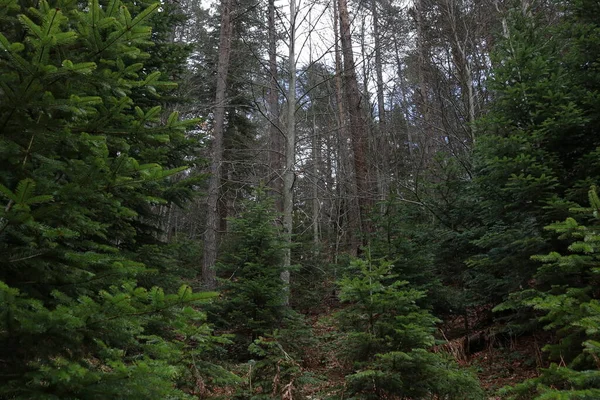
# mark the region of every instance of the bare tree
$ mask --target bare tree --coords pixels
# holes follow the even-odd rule
[[[351,31],[351,27],[348,9],[347,0],[338,0],[338,4],[340,23],[340,34],[344,64],[343,70],[346,98],[349,109],[350,125],[350,134],[354,158],[354,169],[358,196],[361,233],[366,233],[371,230],[367,218],[367,214],[372,204],[371,196],[369,188],[369,172],[366,160],[367,144],[367,133],[368,127],[366,122],[363,99],[359,90],[352,46]]]
[[[225,127],[225,121],[227,78],[230,61],[232,30],[231,16],[232,10],[232,0],[222,0],[221,7],[221,21],[219,45],[219,53],[217,69],[217,82],[214,111],[214,120],[212,150],[211,173],[209,184],[207,200],[207,213],[206,228],[204,238],[204,249],[202,269],[202,276],[205,286],[210,289],[216,288],[216,275],[214,267],[217,258],[219,217],[218,204],[222,172],[224,131]]]
[[[270,186],[275,197],[275,206],[277,212],[283,212],[283,207],[282,194],[283,190],[282,173],[284,165],[283,160],[283,135],[279,123],[279,95],[277,57],[277,38],[275,14],[276,15],[275,0],[269,0],[268,7],[268,42],[269,68],[268,77],[269,81],[268,92],[268,107],[269,139],[270,143],[269,150],[269,162],[270,172],[273,176],[270,182]]]
[[[293,190],[295,177],[296,135],[295,117],[296,111],[296,51],[295,47],[296,33],[296,0],[290,0],[289,17],[289,36],[288,73],[287,110],[287,125],[285,141],[285,167],[283,179],[283,224],[286,240],[289,245],[285,250],[283,270],[280,277],[289,288],[290,278],[291,256],[291,249],[293,229],[293,217],[294,195]],[[289,296],[285,301],[289,303]]]

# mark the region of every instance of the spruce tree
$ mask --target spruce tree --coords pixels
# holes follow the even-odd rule
[[[255,193],[255,198],[244,203],[244,209],[238,218],[231,219],[230,237],[223,253],[217,263],[217,267],[223,299],[218,303],[214,315],[219,324],[236,334],[240,348],[237,355],[243,355],[250,343],[261,336],[271,333],[278,328],[287,311],[284,305],[285,291],[283,281],[279,278],[282,268],[284,243],[281,238],[279,229],[275,222],[276,216],[273,210],[272,200],[266,195],[263,189],[259,188]]]

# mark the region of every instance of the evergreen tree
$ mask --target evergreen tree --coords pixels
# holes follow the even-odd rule
[[[592,1],[567,1],[559,22],[549,22],[534,10],[513,10],[509,16],[507,36],[498,45],[493,58],[495,68],[491,84],[495,97],[490,113],[480,123],[479,131],[484,132],[475,149],[476,175],[472,193],[477,200],[475,214],[480,222],[479,237],[473,242],[481,251],[469,260],[473,275],[471,285],[482,303],[496,303],[506,299],[509,293],[527,287],[537,267],[531,256],[549,251],[561,243],[553,243],[542,228],[554,221],[565,219],[570,207],[585,200],[586,188],[598,179],[597,149],[600,144],[597,132],[600,115],[597,111],[598,59],[598,27],[595,16],[599,5]]]
[[[285,293],[284,284],[280,277],[283,265],[282,261],[284,244],[279,234],[279,229],[275,222],[272,200],[267,197],[263,189],[258,188],[253,199],[245,202],[243,211],[239,217],[231,220],[231,228],[229,242],[217,264],[217,270],[220,277],[220,288],[223,298],[218,304],[214,314],[218,324],[235,333],[241,346],[237,354],[244,355],[248,345],[260,336],[273,332],[280,324],[286,312],[284,304]]]
[[[28,399],[185,398],[197,388],[189,387],[190,376],[218,379],[227,377],[226,372],[202,360],[222,339],[213,337],[202,312],[191,306],[206,301],[212,294],[194,294],[185,284],[175,294],[166,294],[159,287],[138,287],[135,281],[151,272],[142,261],[144,245],[156,242],[155,205],[165,203],[170,194],[185,189],[185,185],[170,192],[165,180],[187,168],[172,150],[194,121],[180,121],[174,112],[162,124],[160,106],[137,106],[133,98],[157,99],[157,90],[170,84],[160,80],[160,73],[144,71],[151,30],[148,22],[159,6],[156,2],[134,14],[118,0],[102,3],[92,0],[84,6],[72,0],[21,2],[6,0],[0,9],[0,196],[4,202],[0,216],[0,394],[1,398]]]
[[[541,256],[535,256],[534,259],[543,263],[535,275],[536,287],[513,296],[524,304],[540,311],[543,315],[540,319],[546,329],[557,331],[558,341],[545,347],[551,359],[561,364],[553,364],[538,377],[527,381],[508,391],[511,399],[572,399],[591,400],[600,397],[600,294],[598,290],[600,286],[600,234],[599,223],[600,203],[595,186],[589,193],[591,208],[574,210],[583,217],[583,224],[571,216],[563,222],[548,225],[547,229],[559,235],[561,239],[570,241],[569,254],[554,252]],[[592,220],[585,221],[590,215]]]
[[[407,282],[399,280],[397,275],[391,273],[392,266],[385,262],[377,263],[358,260],[353,263],[353,273],[340,281],[340,299],[348,304],[337,316],[341,330],[345,332],[344,355],[354,362],[355,373],[345,377],[353,399],[377,399],[390,395],[419,399],[435,396],[450,399],[481,399],[482,394],[474,377],[459,368],[441,354],[427,351],[435,342],[433,333],[437,319],[416,304],[425,294],[415,289],[406,288]]]

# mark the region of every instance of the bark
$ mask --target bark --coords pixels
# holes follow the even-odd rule
[[[312,223],[313,243],[314,247],[313,251],[316,256],[318,254],[320,241],[320,211],[319,188],[318,186],[320,177],[319,170],[320,157],[319,156],[321,146],[316,121],[316,116],[313,114],[312,137],[312,173],[313,177],[312,194]]]
[[[388,133],[386,123],[385,100],[384,91],[382,49],[379,21],[379,11],[377,5],[377,0],[371,0],[371,10],[373,21],[373,33],[375,49],[375,67],[376,77],[377,105],[378,121],[376,127],[377,156],[380,160],[377,179],[380,200],[385,201],[389,190],[389,158]]]
[[[350,140],[350,136],[346,125],[347,115],[343,93],[341,51],[339,45],[339,31],[338,27],[339,15],[337,1],[334,1],[334,32],[335,54],[335,89],[337,109],[338,135],[337,148],[337,163],[344,173],[339,176],[338,189],[338,201],[336,239],[336,258],[344,235],[348,236],[349,255],[356,256],[360,243],[357,234],[359,227],[360,217],[357,192],[354,177],[353,167],[350,163],[350,156],[347,144]],[[350,187],[350,192],[345,194],[345,185],[344,178],[350,176],[354,182]],[[346,212],[348,224],[346,228],[347,232],[343,231],[342,215]],[[347,206],[348,210],[343,210],[342,205],[342,198],[346,197],[350,194]]]
[[[501,11],[500,9],[499,0],[494,0],[494,5],[498,14],[503,16],[501,17],[503,36],[507,39],[508,39],[510,35],[507,18],[506,19],[506,14]]]
[[[214,121],[212,151],[211,171],[207,199],[207,209],[206,228],[204,236],[204,249],[202,269],[202,276],[204,284],[208,289],[214,289],[216,285],[216,275],[214,267],[217,258],[219,217],[218,203],[221,184],[225,122],[227,79],[230,61],[232,29],[231,17],[232,7],[232,0],[222,0],[221,7],[221,21],[219,45],[219,53],[217,69],[217,80],[214,113]]]
[[[452,32],[451,49],[454,63],[457,68],[463,96],[463,101],[469,124],[467,128],[469,132],[471,143],[475,144],[475,135],[474,124],[476,116],[476,103],[475,94],[473,86],[472,69],[471,63],[467,54],[466,47],[467,37],[463,40],[459,37],[458,18],[458,10],[452,0],[447,0],[446,5],[450,26]]]
[[[347,4],[347,0],[338,0],[340,23],[340,35],[344,65],[344,77],[347,101],[349,109],[350,121],[350,134],[354,156],[354,165],[359,207],[360,223],[361,232],[366,236],[371,229],[367,219],[367,214],[371,207],[372,203],[369,191],[369,184],[368,180],[369,172],[366,160],[367,138],[367,125],[363,105],[363,100],[359,90],[354,59],[353,55],[350,22]]]
[[[277,63],[277,37],[275,23],[275,0],[269,0],[268,11],[269,68],[269,85],[267,102],[269,123],[269,142],[270,140],[269,162],[270,172],[273,176],[270,181],[270,186],[272,194],[275,198],[275,208],[278,213],[283,213],[283,202],[282,198],[283,184],[281,173],[284,165],[283,160],[283,137],[279,123],[279,100],[277,78],[278,78]]]
[[[426,40],[424,36],[422,16],[424,12],[423,9],[422,0],[415,0],[416,40],[417,40],[418,62],[417,68],[418,72],[419,90],[419,94],[420,98],[418,102],[417,107],[422,117],[423,136],[422,140],[424,153],[428,155],[434,152],[434,130],[432,126],[430,102],[428,96],[428,86],[425,74],[426,58]],[[426,163],[429,157],[425,157]]]
[[[293,189],[295,177],[294,169],[295,161],[295,136],[296,82],[296,56],[295,52],[296,14],[296,7],[295,0],[290,0],[289,54],[289,77],[287,99],[287,125],[285,141],[285,167],[283,181],[283,226],[288,246],[285,251],[283,270],[281,274],[281,278],[286,286],[287,293],[285,299],[285,304],[289,304],[289,290],[291,258],[291,249],[293,229]]]
[[[408,101],[406,93],[407,91],[404,85],[405,80],[404,77],[403,65],[402,61],[400,57],[400,52],[399,47],[397,42],[394,43],[395,49],[395,55],[397,67],[397,73],[399,78],[402,101],[402,107],[405,123],[406,132],[407,136],[407,152],[410,160],[412,159],[413,153],[413,149],[414,141],[410,124],[409,125],[410,116],[408,110]]]

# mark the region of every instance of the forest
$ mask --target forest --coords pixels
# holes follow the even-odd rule
[[[210,399],[355,400],[381,399],[428,400],[600,400],[600,120],[600,2],[596,0],[181,0],[0,0],[0,400]]]

